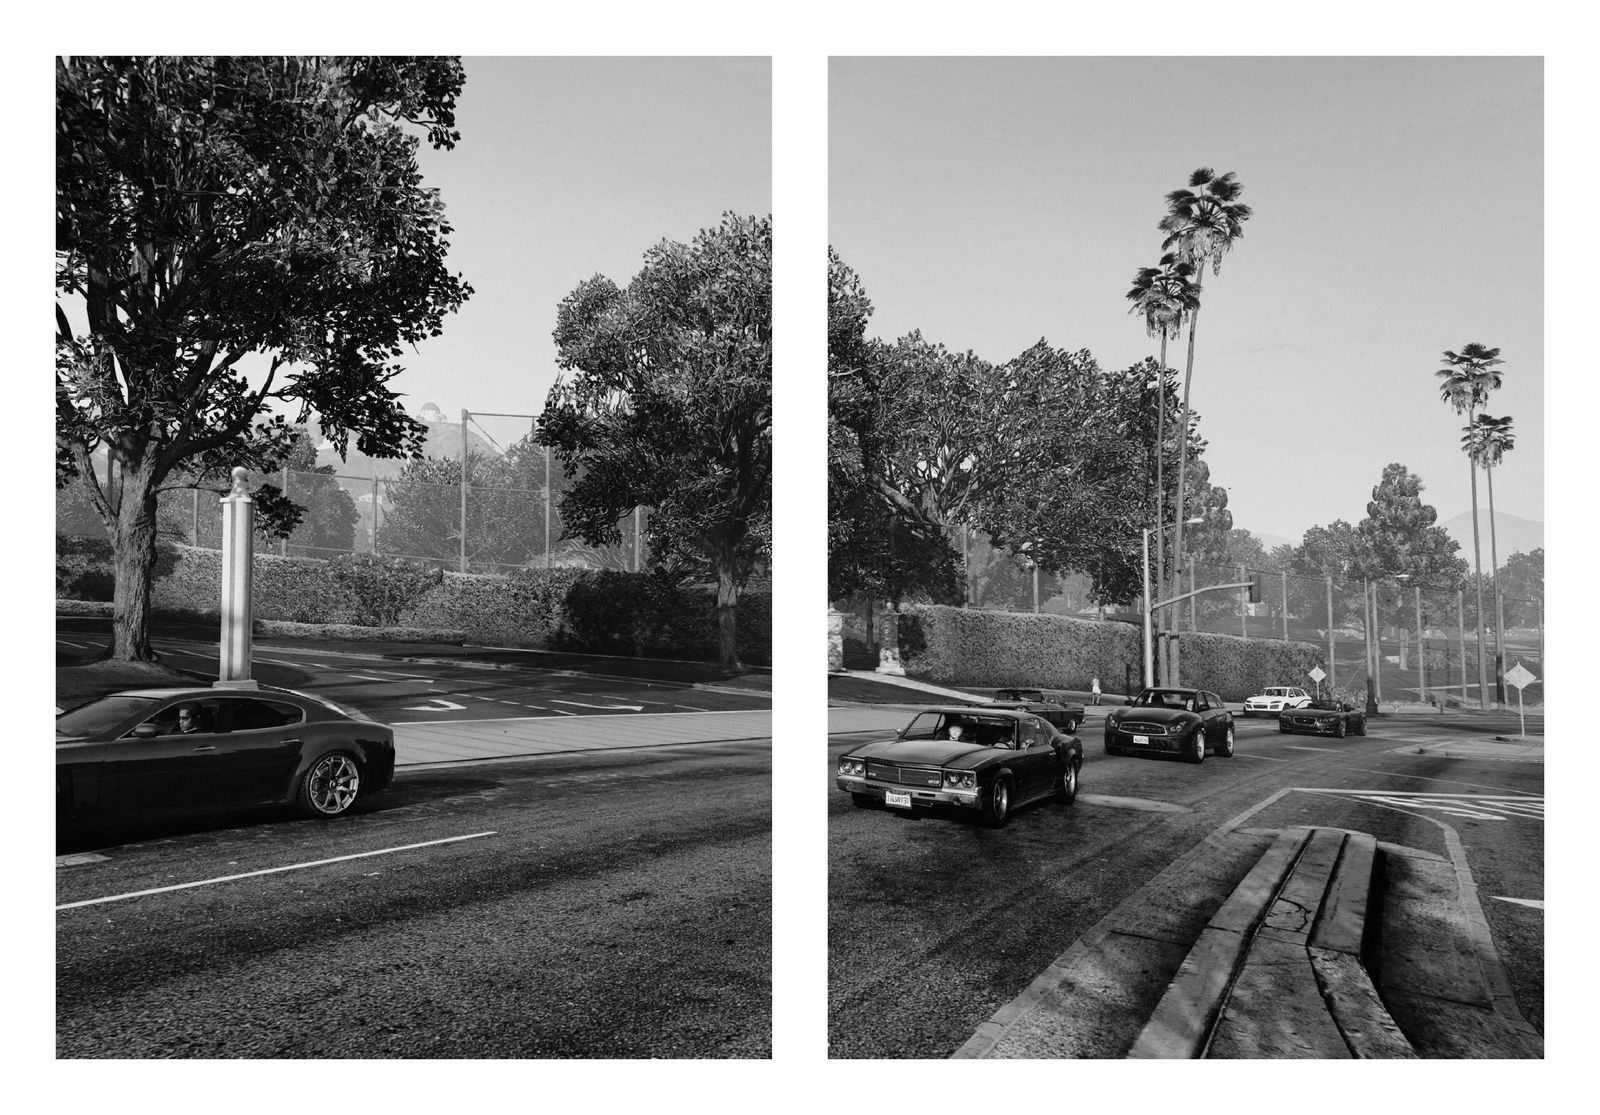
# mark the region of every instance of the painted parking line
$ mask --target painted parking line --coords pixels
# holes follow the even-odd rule
[[[145,896],[235,881],[242,879],[320,866],[398,852],[496,835],[496,830],[472,834],[301,863],[133,892],[56,905],[58,911],[125,900]]]
[[[1298,745],[1286,745],[1285,749],[1290,750],[1320,752],[1330,752],[1339,751],[1343,749],[1331,748],[1313,747]]]
[[[1235,751],[1234,757],[1241,758],[1255,759],[1265,761],[1289,762],[1291,759],[1261,755],[1250,752],[1240,751]]]

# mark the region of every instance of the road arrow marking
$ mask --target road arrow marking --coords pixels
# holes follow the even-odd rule
[[[1543,900],[1534,900],[1513,898],[1502,896],[1491,896],[1498,900],[1520,905],[1541,910],[1544,910],[1545,904]]]
[[[577,707],[607,710],[622,710],[638,712],[642,711],[644,706],[640,705],[603,705],[587,704],[582,702],[564,701],[552,698],[552,703],[572,705]]]
[[[440,698],[434,698],[429,704],[421,706],[407,706],[406,711],[428,711],[433,712],[457,710],[462,710],[466,706]]]

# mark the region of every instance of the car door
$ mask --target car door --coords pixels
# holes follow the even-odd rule
[[[1037,796],[1047,791],[1053,781],[1057,764],[1057,753],[1051,745],[1051,733],[1048,726],[1040,719],[1031,718],[1020,725],[1019,737],[1022,747],[1021,757],[1026,769],[1027,788],[1023,791],[1028,797]]]
[[[1196,702],[1196,709],[1201,718],[1207,744],[1215,746],[1222,743],[1225,735],[1225,713],[1215,695],[1208,692],[1198,692]]]
[[[188,805],[206,801],[206,788],[213,776],[217,750],[217,735],[213,732],[178,733],[171,723],[174,706],[168,706],[143,722],[156,726],[160,734],[153,736],[124,735],[105,746],[101,767],[100,804],[106,810],[125,811]]]
[[[225,729],[217,739],[218,752],[210,791],[214,800],[236,802],[276,799],[287,796],[289,781],[297,768],[301,751],[305,712],[291,702],[250,696],[227,696],[220,701],[219,726]]]

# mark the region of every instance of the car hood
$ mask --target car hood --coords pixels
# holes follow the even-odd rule
[[[1118,723],[1128,720],[1137,720],[1152,723],[1160,723],[1164,724],[1177,722],[1183,719],[1198,715],[1185,710],[1151,707],[1130,706],[1112,722]]]
[[[867,744],[846,753],[849,758],[874,759],[907,764],[968,767],[993,756],[1015,754],[1008,749],[989,748],[960,742],[919,740],[915,741],[886,740]]]

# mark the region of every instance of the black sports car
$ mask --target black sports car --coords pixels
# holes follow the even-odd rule
[[[1085,713],[1083,706],[1070,704],[1037,688],[1009,688],[998,688],[990,707],[1010,708],[1034,713],[1065,734],[1072,735],[1083,722]]]
[[[1306,707],[1282,710],[1279,719],[1279,731],[1285,733],[1327,734],[1341,739],[1348,734],[1364,736],[1366,732],[1366,711],[1345,702],[1322,698],[1313,701]]]
[[[88,819],[96,815],[168,808],[278,802],[295,805],[304,815],[326,819],[346,812],[360,796],[383,789],[392,779],[396,759],[392,730],[356,713],[294,691],[267,687],[252,688],[143,689],[112,694],[66,711],[56,718],[57,823]]]
[[[840,756],[835,785],[850,794],[856,806],[883,806],[908,810],[945,806],[977,812],[993,828],[1005,824],[1014,808],[1045,796],[1069,805],[1076,797],[1083,756],[1082,745],[1033,714],[1024,711],[966,707],[931,708],[918,713],[893,739],[865,744]]]
[[[1153,687],[1142,690],[1128,706],[1112,710],[1106,717],[1104,747],[1108,754],[1147,753],[1179,755],[1194,763],[1202,762],[1208,749],[1223,758],[1234,755],[1234,728],[1232,716],[1215,693],[1186,688]]]

